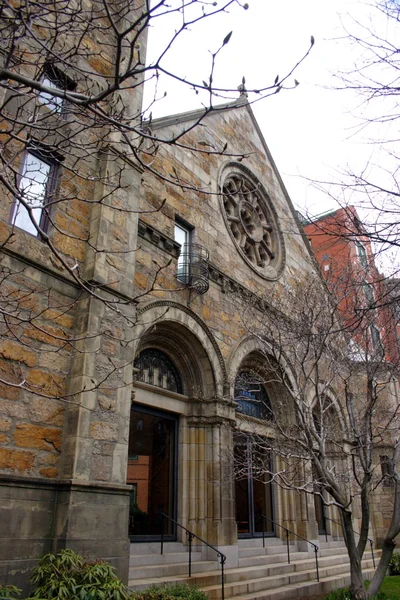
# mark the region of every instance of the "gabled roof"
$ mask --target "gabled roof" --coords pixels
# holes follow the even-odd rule
[[[245,108],[255,129],[260,140],[266,155],[282,190],[283,194],[296,223],[300,234],[307,249],[311,259],[318,272],[319,272],[319,267],[307,237],[303,229],[303,225],[287,191],[264,137],[247,98],[247,94],[242,92],[238,99],[221,105],[214,106],[210,109],[199,109],[167,116],[148,121],[144,121],[142,125],[151,127],[153,129],[160,129],[174,125],[198,121],[200,122],[221,112],[230,111]]]

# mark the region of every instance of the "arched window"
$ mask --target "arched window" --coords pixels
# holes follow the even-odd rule
[[[165,389],[177,393],[183,393],[183,387],[181,378],[177,369],[169,357],[163,352],[157,349],[149,348],[142,351],[137,357],[134,362],[134,367],[139,370],[135,378],[139,381]]]
[[[266,390],[262,382],[261,378],[257,373],[249,371],[243,371],[238,373],[235,382],[234,398],[238,405],[236,409],[237,412],[260,419],[273,420],[273,413],[270,401]]]

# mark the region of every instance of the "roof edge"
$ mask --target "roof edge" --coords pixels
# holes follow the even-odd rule
[[[214,106],[210,108],[202,108],[157,118],[150,121],[145,119],[142,123],[144,127],[148,126],[156,129],[172,125],[174,125],[191,121],[200,120],[217,112],[220,112],[232,110],[248,105],[248,100],[246,94],[241,94],[238,99],[226,103]]]

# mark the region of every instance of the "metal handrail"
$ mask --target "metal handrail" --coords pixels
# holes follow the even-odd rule
[[[265,548],[265,538],[264,519],[274,524],[287,532],[286,533],[287,554],[288,560],[288,564],[290,564],[290,553],[289,538],[289,534],[292,534],[297,537],[305,541],[310,544],[314,548],[316,567],[316,573],[318,583],[319,581],[319,575],[318,554],[319,546],[306,538],[289,529],[272,519],[268,517],[261,513],[260,516],[262,518],[263,528],[262,532],[263,542],[263,548]]]
[[[367,536],[367,539],[370,545],[371,552],[372,556],[373,564],[374,568],[376,568],[375,559],[373,548],[373,540]],[[328,517],[325,517],[325,519],[335,523],[341,526],[343,531],[343,524],[339,521],[337,521]],[[352,531],[358,535],[360,538],[361,536],[361,534],[352,528]]]
[[[169,516],[162,512],[160,514],[162,518],[161,523],[161,555],[163,555],[164,537],[164,518],[166,518],[173,523],[185,531],[188,538],[189,548],[189,578],[192,574],[192,542],[194,538],[195,538],[205,545],[211,549],[216,552],[218,558],[220,558],[221,572],[221,596],[222,600],[225,600],[224,595],[224,567],[226,560],[226,555],[221,552],[220,550],[189,530],[178,522]]]

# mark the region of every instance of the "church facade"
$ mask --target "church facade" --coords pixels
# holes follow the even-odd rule
[[[281,536],[279,524],[314,542],[322,531],[339,538],[341,527],[325,518],[335,516],[333,508],[326,509],[310,494],[284,489],[271,481],[271,474],[284,468],[277,457],[265,454],[265,476],[255,478],[251,458],[240,474],[235,471],[235,457],[251,457],[247,435],[274,436],[273,414],[276,407],[284,405],[287,389],[273,378],[254,380],[254,373],[264,372],[265,342],[253,335],[245,320],[246,307],[259,299],[282,296],[318,269],[292,204],[244,94],[237,102],[216,108],[203,118],[198,111],[152,121],[140,165],[110,143],[88,168],[91,174],[76,198],[68,161],[61,166],[54,189],[65,201],[51,204],[46,231],[58,253],[56,257],[27,224],[16,200],[4,189],[0,217],[3,316],[0,346],[0,582],[26,585],[32,568],[44,553],[70,547],[86,556],[108,559],[127,581],[130,543],[151,543],[163,538],[183,542],[176,521],[226,554],[228,567],[237,564],[239,537]],[[17,151],[33,173],[51,173],[54,156],[43,154],[43,139]],[[104,203],[98,172],[122,179],[120,184]],[[159,139],[177,136],[179,143],[153,145],[152,132]],[[296,375],[288,364],[283,366],[289,380],[296,386]]]

